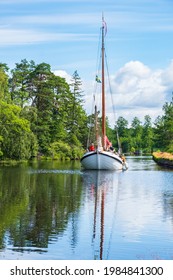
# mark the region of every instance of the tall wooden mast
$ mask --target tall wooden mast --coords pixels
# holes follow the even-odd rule
[[[104,70],[104,66],[105,50],[104,42],[105,30],[105,25],[104,18],[102,15],[102,145],[104,150],[106,149],[106,145],[105,141],[106,137],[106,124],[105,107],[105,83]]]

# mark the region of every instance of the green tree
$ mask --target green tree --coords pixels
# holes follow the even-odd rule
[[[132,144],[136,151],[137,152],[139,152],[141,150],[142,146],[142,125],[140,120],[138,119],[140,118],[134,117],[134,119],[132,121],[131,126],[131,130]]]
[[[0,101],[0,118],[1,144],[1,155],[4,158],[17,159],[15,160],[22,159],[28,159],[36,155],[37,151],[37,143],[36,139],[34,135],[31,131],[30,129],[30,125],[29,121],[25,119],[20,117],[21,109],[20,107]],[[3,139],[2,137],[3,134]]]
[[[55,94],[54,98],[54,102],[52,105],[52,115],[51,136],[51,142],[59,141],[63,141],[67,142],[68,138],[67,123],[68,125],[69,117],[69,111],[68,111],[70,100],[70,95],[71,95],[69,86],[64,78],[58,76],[54,76],[54,94]]]
[[[128,129],[128,122],[125,118],[120,116],[117,121],[117,126],[118,132],[120,137],[125,137]]]
[[[70,85],[71,92],[70,97],[69,103],[67,108],[68,112],[69,120],[67,124],[67,128],[69,140],[68,141],[73,145],[77,146],[81,146],[81,144],[86,145],[83,140],[86,139],[87,131],[87,118],[85,110],[83,108],[82,90],[81,89],[82,84],[81,79],[78,74],[76,70],[72,77],[72,82]]]
[[[35,65],[34,61],[30,61],[29,63],[26,59],[22,59],[20,63],[16,63],[16,68],[11,71],[12,75],[12,76],[9,81],[11,97],[11,99],[13,102],[15,104],[23,108],[24,106],[30,102],[32,97],[30,93],[31,78],[30,76],[34,69],[35,69]]]
[[[147,114],[144,118],[144,122],[142,134],[142,147],[145,152],[150,152],[151,154],[153,147],[153,130],[151,121],[151,117],[148,115]]]
[[[49,146],[51,142],[50,127],[52,123],[52,112],[54,100],[54,86],[52,77],[53,75],[51,71],[50,65],[45,63],[40,63],[42,64],[37,65],[32,73],[31,72],[30,79],[30,90],[32,98],[32,106],[37,108],[37,118],[35,126],[35,132],[37,136],[39,147],[41,153],[46,153],[48,150]]]
[[[164,103],[163,109],[164,115],[157,118],[155,122],[154,135],[155,143],[156,147],[165,151],[169,151],[172,152],[173,150],[173,97],[172,95],[172,100],[169,104],[169,102]]]
[[[7,74],[8,68],[6,64],[0,63],[0,100],[8,100],[9,96],[8,95],[8,76]]]
[[[2,145],[4,138],[3,139],[2,135],[0,135],[0,158],[3,156]]]
[[[128,126],[128,122],[124,117],[120,116],[117,121],[115,128],[115,132],[118,133],[119,138],[120,140],[120,144],[123,152],[128,152],[130,149],[129,132]]]

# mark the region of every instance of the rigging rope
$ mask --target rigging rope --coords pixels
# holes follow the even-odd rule
[[[115,123],[117,123],[116,119],[116,115],[115,110],[113,104],[114,104],[113,101],[113,96],[110,80],[109,70],[108,68],[107,57],[106,52],[105,50],[105,54],[106,68],[108,77],[109,91],[110,89],[111,99],[113,112]],[[117,125],[115,125],[116,134],[118,143],[118,148],[120,155],[122,152],[122,150],[119,136],[118,129]]]
[[[96,105],[97,103],[97,110],[101,103],[101,96],[99,93],[99,99],[97,94],[96,96],[96,91],[97,93],[99,83],[95,80],[94,86],[93,99],[91,108],[91,112],[89,126],[89,130],[87,142],[87,148],[89,145],[91,134],[92,122],[92,118],[94,110],[94,108]],[[99,77],[101,66],[101,42],[102,28],[100,28],[99,40],[97,53],[96,70],[95,72],[97,77]],[[109,89],[111,97],[112,106],[114,119],[116,124],[116,117],[115,110],[113,104],[113,95],[110,80],[109,70],[108,67],[106,51],[105,50],[105,54],[106,70],[107,72]],[[115,124],[116,136],[118,144],[118,151],[121,155],[122,151],[122,150],[119,136],[117,124],[116,126]]]
[[[92,99],[93,99],[92,102],[90,118],[89,123],[89,129],[87,143],[87,149],[90,143],[91,134],[92,122],[92,118],[94,110],[94,107],[99,103],[98,100],[95,99],[99,97],[97,95],[96,97],[97,87],[98,89],[98,84],[96,80],[95,79],[94,86],[94,87]],[[101,43],[101,28],[100,30],[98,44],[97,54],[96,67],[95,73],[99,76],[99,70],[101,67],[101,59],[99,55],[100,55]]]

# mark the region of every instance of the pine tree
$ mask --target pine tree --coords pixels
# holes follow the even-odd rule
[[[86,140],[87,128],[87,117],[84,109],[83,108],[82,90],[81,89],[82,84],[81,79],[78,74],[76,70],[72,77],[72,82],[70,85],[71,93],[70,97],[70,101],[68,105],[69,119],[67,126],[67,130],[69,134],[69,142],[70,142],[75,145],[80,146],[81,146],[81,141],[84,145],[83,141],[84,137]]]
[[[34,61],[30,61],[29,63],[26,59],[22,59],[20,63],[16,63],[16,67],[11,71],[12,76],[9,80],[10,91],[11,95],[11,100],[12,100],[14,104],[18,105],[22,108],[26,105],[30,103],[32,97],[30,95],[30,76],[32,72],[33,72],[35,68],[35,64]]]

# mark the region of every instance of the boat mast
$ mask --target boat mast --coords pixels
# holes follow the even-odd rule
[[[97,106],[95,106],[95,130],[96,140],[95,138],[96,142],[96,150],[98,147],[98,143],[99,145],[98,140],[98,119]]]
[[[104,33],[105,25],[104,18],[102,15],[102,145],[104,150],[106,150],[106,145],[105,141],[106,135],[106,127],[105,110],[105,87],[104,66],[105,49],[104,42]]]

